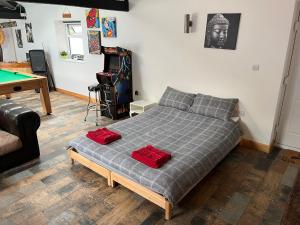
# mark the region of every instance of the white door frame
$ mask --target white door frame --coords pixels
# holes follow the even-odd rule
[[[292,147],[288,146],[281,145],[277,142],[279,132],[281,132],[280,128],[281,128],[283,110],[284,108],[287,96],[287,90],[291,73],[292,62],[294,55],[297,35],[299,35],[300,33],[300,2],[297,1],[295,5],[293,24],[293,26],[290,35],[289,46],[288,48],[284,72],[284,74],[281,85],[279,99],[278,97],[277,113],[275,121],[276,121],[273,130],[271,145],[275,144],[273,145],[283,148],[288,148],[292,149]]]

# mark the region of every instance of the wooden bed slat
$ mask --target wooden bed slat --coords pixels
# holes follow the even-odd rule
[[[111,180],[120,184],[132,191],[140,195],[159,206],[163,208],[165,208],[165,201],[166,201],[164,197],[154,192],[135,182],[128,179],[114,172],[111,172]]]
[[[77,151],[73,148],[69,148],[68,151],[69,156],[71,159],[72,164],[74,164],[74,160],[85,166],[90,169],[102,176],[106,178],[107,178],[108,185],[111,186],[111,181],[110,170],[107,169],[99,165],[84,157],[79,154],[80,153],[74,152]]]
[[[109,186],[114,187],[114,182],[118,183],[141,196],[157,205],[165,210],[165,218],[166,220],[170,220],[172,216],[172,206],[170,202],[161,195],[125,177],[109,170],[95,163],[76,152],[76,149],[72,148],[69,148],[68,151],[69,157],[71,158],[71,162],[73,165],[74,161],[74,160],[106,178],[107,178],[108,184]]]
[[[166,220],[170,220],[172,216],[172,205],[161,195],[157,193],[152,191],[145,187],[129,179],[114,172],[111,172],[111,183],[116,182],[122,185],[132,191],[140,195],[146,199],[150,201],[164,209],[165,209],[165,218]]]

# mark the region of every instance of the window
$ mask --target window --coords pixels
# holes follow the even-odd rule
[[[55,22],[55,26],[57,41],[59,57],[64,60],[67,60],[82,61],[84,58],[83,33],[83,30],[80,21],[64,21],[58,20],[56,21]]]
[[[68,22],[70,23],[65,23],[66,32],[67,36],[67,43],[69,48],[70,58],[72,59],[83,60],[84,52],[82,36],[82,30],[81,23],[79,22]]]

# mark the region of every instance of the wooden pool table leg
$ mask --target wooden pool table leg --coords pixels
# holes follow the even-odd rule
[[[40,98],[42,105],[44,113],[45,111],[47,114],[51,114],[52,112],[50,99],[49,95],[49,91],[47,79],[43,79],[42,81],[41,79],[40,96]]]

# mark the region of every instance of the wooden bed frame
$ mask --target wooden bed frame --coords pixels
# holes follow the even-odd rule
[[[125,177],[119,174],[97,164],[79,154],[73,147],[68,149],[68,153],[73,165],[75,160],[76,161],[104,177],[107,178],[108,186],[115,187],[115,184],[118,183],[132,191],[138,194],[148,200],[159,206],[165,210],[165,219],[170,220],[172,216],[172,206],[170,202],[161,195]]]

